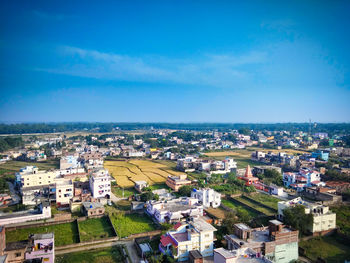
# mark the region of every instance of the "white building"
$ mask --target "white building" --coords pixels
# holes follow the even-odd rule
[[[194,250],[198,250],[203,257],[213,256],[214,244],[214,231],[217,231],[213,226],[201,219],[194,219],[186,223],[179,223],[175,225],[174,230],[170,230],[167,234],[161,236],[159,247],[160,251],[164,254],[172,254],[172,249],[176,249],[176,253],[172,256],[179,261],[185,261],[189,259],[189,251]]]
[[[72,181],[70,180],[57,180],[56,183],[56,203],[59,207],[61,205],[65,205],[69,204],[71,198],[73,198],[74,194],[74,186]]]
[[[152,200],[147,202],[147,213],[155,218],[159,223],[170,222],[170,223],[179,221],[186,216],[190,216],[195,217],[203,216],[203,205],[198,203],[198,199],[192,198],[181,198],[169,200],[160,201],[156,201]]]
[[[221,202],[221,194],[217,192],[210,188],[203,188],[203,189],[196,190],[198,189],[193,189],[191,193],[191,197],[198,199],[201,204],[206,208],[211,207],[216,208],[220,206]]]
[[[108,171],[105,169],[98,169],[100,170],[96,170],[91,174],[89,182],[91,191],[94,198],[105,198],[103,197],[109,198],[111,193],[111,186],[110,177]]]
[[[318,232],[327,231],[336,228],[336,213],[330,212],[329,207],[321,204],[308,202],[304,201],[301,197],[299,197],[292,200],[286,201],[282,201],[278,202],[278,217],[283,220],[283,210],[289,207],[292,207],[298,205],[303,205],[305,208],[305,214],[312,214],[313,218],[312,225],[308,226],[308,230],[313,233]]]

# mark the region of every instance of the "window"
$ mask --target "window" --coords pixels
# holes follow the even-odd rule
[[[205,238],[208,238],[210,235],[211,234],[205,234]]]
[[[21,252],[17,252],[19,253],[15,253],[15,257],[21,257]]]
[[[205,248],[205,249],[209,249],[210,247],[210,245],[206,245]]]

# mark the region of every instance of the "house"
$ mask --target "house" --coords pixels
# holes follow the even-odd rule
[[[69,156],[65,156],[60,159],[60,170],[62,170],[78,168],[80,167],[80,162],[79,162],[77,157],[72,155],[67,155]]]
[[[103,215],[105,211],[104,205],[98,202],[82,202],[82,213],[88,217],[99,216],[99,215]]]
[[[321,179],[321,175],[318,171],[307,168],[301,168],[297,173],[293,172],[289,172],[283,173],[283,182],[286,187],[290,187],[298,191],[299,192],[303,191],[305,188],[314,185],[322,184]]]
[[[242,252],[246,252],[253,255],[257,258],[263,258],[270,260],[266,262],[283,263],[288,263],[298,259],[298,231],[285,226],[279,220],[270,220],[268,227],[251,228],[244,224],[240,223],[234,225],[234,234],[228,235],[225,236],[229,250],[233,252],[232,256],[236,256],[236,261],[230,260],[229,256],[221,250],[217,251],[218,253],[217,258],[221,260],[216,262],[242,262],[237,259],[241,258]]]
[[[183,175],[175,176],[168,176],[166,182],[167,186],[168,186],[176,192],[180,189],[179,188],[185,185],[190,185],[191,183],[191,181],[189,180],[187,180],[187,175],[185,174],[181,174]]]
[[[71,198],[73,198],[74,194],[74,186],[72,181],[70,180],[63,180],[65,179],[56,181],[56,203],[59,207],[60,206],[68,205]]]
[[[269,194],[273,195],[282,196],[283,196],[284,191],[283,188],[283,187],[278,186],[274,184],[270,184],[269,187]]]
[[[90,177],[89,184],[90,182],[90,187],[92,194],[94,198],[105,198],[109,199],[110,198],[111,190],[111,186],[110,177],[108,171],[105,169],[96,169],[98,170],[94,170]]]
[[[198,199],[201,204],[206,208],[211,207],[216,208],[220,206],[221,202],[221,194],[217,192],[210,188],[205,188],[201,189],[193,189],[191,193],[191,197]]]
[[[225,248],[220,248],[214,249],[214,263],[242,263],[240,262],[249,263],[272,263],[272,261],[266,258],[260,253],[255,251],[251,248],[247,247],[248,248],[243,248],[231,250],[223,249]]]
[[[146,212],[151,216],[155,218],[159,223],[170,222],[168,223],[177,222],[186,217],[196,217],[203,216],[203,205],[198,203],[198,199],[192,198],[186,197],[188,198],[181,198],[169,200],[157,201],[151,200],[147,202],[147,208]]]
[[[201,219],[191,219],[184,223],[179,223],[175,225],[174,230],[169,230],[166,234],[161,236],[159,247],[161,253],[170,255],[179,261],[179,262],[189,260],[189,252],[193,250],[198,250],[200,254],[204,257],[213,256],[214,244],[214,232],[217,230],[213,226]],[[171,252],[175,250],[175,253]]]
[[[54,233],[35,234],[31,234],[28,239],[29,240],[25,240],[14,242],[10,242],[6,244],[6,235],[4,227],[0,227],[0,261],[2,256],[4,256],[6,260],[2,262],[14,263],[27,262],[27,263],[34,262],[43,262],[54,263],[55,261],[54,234]]]
[[[21,188],[32,187],[40,187],[44,185],[48,185],[54,183],[54,181],[56,177],[56,173],[53,171],[41,171],[35,166],[27,166],[24,168],[20,169],[20,171],[16,173],[16,182]]]
[[[135,181],[135,186],[134,186],[136,190],[140,193],[142,192],[142,189],[148,186],[148,183],[145,181]]]
[[[329,152],[327,151],[319,150],[315,152],[312,152],[311,157],[313,158],[320,159],[324,161],[328,161],[329,157]]]
[[[323,205],[318,203],[313,203],[304,201],[300,196],[296,198],[291,200],[278,202],[278,218],[283,220],[283,210],[287,208],[296,206],[297,205],[303,205],[305,208],[305,214],[312,214],[313,218],[311,225],[307,226],[307,228],[312,234],[319,233],[326,233],[336,228],[336,214],[330,211],[328,206]]]

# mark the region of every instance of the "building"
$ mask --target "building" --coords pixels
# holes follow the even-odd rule
[[[287,208],[296,206],[297,205],[303,205],[305,208],[305,214],[312,214],[313,218],[312,224],[306,228],[312,233],[327,232],[336,228],[336,214],[330,211],[328,206],[323,205],[318,203],[313,203],[304,201],[301,197],[299,197],[292,200],[286,201],[282,201],[278,202],[278,218],[283,220],[283,210]]]
[[[183,261],[189,260],[189,252],[193,250],[198,250],[200,254],[204,257],[213,256],[214,244],[214,233],[216,230],[213,226],[201,219],[192,219],[185,223],[179,223],[175,225],[174,230],[169,230],[166,234],[161,236],[159,247],[160,253],[171,255],[180,262]],[[177,252],[173,254],[173,250]]]
[[[43,262],[54,263],[55,261],[54,237],[54,233],[46,233],[42,234],[36,234],[32,235],[29,237],[28,246],[25,255],[25,262]]]
[[[311,157],[314,158],[319,159],[324,161],[328,161],[329,157],[329,152],[327,151],[319,150],[315,152],[312,152]]]
[[[135,186],[134,186],[136,190],[140,193],[142,192],[142,189],[148,186],[148,183],[145,181],[135,181]]]
[[[79,163],[78,158],[72,155],[70,155],[68,156],[62,157],[60,160],[60,170],[73,169],[75,169],[80,167],[80,161]]]
[[[105,198],[109,199],[110,198],[111,190],[111,186],[110,177],[107,170],[105,169],[98,169],[100,170],[96,170],[91,174],[89,182],[91,191],[94,198]]]
[[[186,217],[196,217],[203,216],[203,205],[198,203],[198,199],[192,198],[181,198],[169,200],[157,201],[152,200],[147,202],[147,208],[146,212],[151,216],[155,218],[159,223],[170,222],[168,223],[177,222]]]
[[[221,194],[217,192],[210,188],[203,188],[203,189],[196,190],[198,189],[193,189],[191,193],[191,197],[198,199],[201,204],[206,208],[211,207],[216,208],[220,206],[221,202]]]
[[[83,202],[82,205],[82,213],[88,217],[99,216],[99,215],[103,215],[105,211],[104,205],[98,202]]]
[[[236,224],[234,226],[234,234],[225,236],[228,246],[228,250],[235,251],[237,256],[242,254],[242,250],[250,249],[246,252],[255,253],[255,257],[259,258],[263,257],[268,260],[275,263],[288,263],[298,259],[298,231],[284,226],[279,220],[269,220],[269,227],[261,227],[253,229],[242,223]],[[235,262],[236,261],[219,261],[220,262]]]
[[[36,210],[29,210],[11,213],[7,213],[6,215],[0,216],[0,225],[5,226],[5,225],[21,223],[30,221],[34,221],[39,220],[51,218],[51,208],[49,203],[48,202],[44,202],[40,204],[38,209]]]
[[[73,198],[74,194],[74,186],[72,181],[70,180],[59,180],[57,181],[56,182],[56,203],[58,206],[69,205],[70,199]]]
[[[32,187],[39,187],[44,185],[48,185],[54,183],[56,177],[56,173],[53,171],[39,171],[39,169],[35,166],[28,166],[19,170],[21,171],[16,173],[16,180],[17,184],[19,184],[21,188]]]
[[[175,176],[168,176],[167,180],[166,181],[167,186],[174,190],[176,193],[179,189],[179,188],[185,185],[190,185],[191,183],[191,181],[187,179],[187,175],[185,174],[181,174],[183,175]]]
[[[258,182],[260,180],[256,177],[254,177],[251,171],[251,169],[249,165],[248,165],[246,169],[245,173],[243,177],[239,177],[239,179],[246,181],[246,185],[251,185]]]
[[[305,187],[309,187],[313,185],[317,185],[321,183],[321,176],[320,172],[307,168],[301,168],[297,173],[293,172],[289,172],[283,173],[283,180],[284,186],[292,188],[299,192],[304,191]]]
[[[272,263],[272,261],[264,257],[261,253],[257,252],[252,249],[248,247],[249,248],[244,248],[232,250],[227,250],[223,248],[220,248],[214,249],[214,263]]]

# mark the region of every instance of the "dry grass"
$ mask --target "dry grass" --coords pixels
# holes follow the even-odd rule
[[[222,157],[231,156],[236,157],[234,156],[246,157],[250,157],[252,153],[244,151],[246,152],[227,151],[221,151],[219,152],[212,152],[204,153],[204,155],[211,157]]]
[[[146,160],[132,160],[128,161],[105,161],[104,166],[116,180],[117,184],[122,187],[130,187],[134,186],[134,181],[147,181],[150,185],[164,183],[169,175],[177,175],[182,173],[175,171],[173,171],[171,167],[165,164],[157,162]]]

